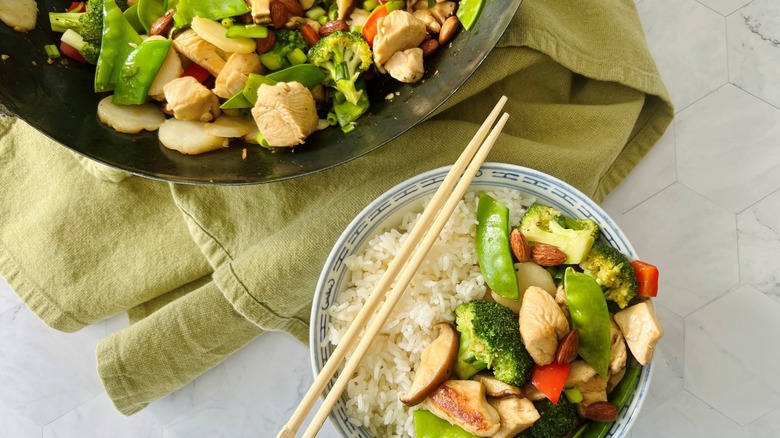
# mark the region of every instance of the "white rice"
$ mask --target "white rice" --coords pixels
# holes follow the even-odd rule
[[[412,410],[401,403],[398,398],[411,386],[414,367],[418,364],[423,350],[437,335],[431,328],[438,322],[454,320],[453,311],[458,304],[483,297],[486,289],[477,261],[475,241],[476,215],[478,196],[469,192],[459,204],[383,329],[373,343],[346,389],[348,414],[355,425],[365,427],[373,437],[399,437],[414,436]],[[329,341],[336,346],[346,330],[348,325],[356,316],[405,239],[426,204],[430,201],[430,197],[420,204],[420,212],[407,214],[398,229],[392,229],[377,236],[369,241],[366,249],[346,259],[349,271],[347,289],[339,294],[337,301],[330,309]],[[535,199],[518,191],[502,189],[489,194],[510,208],[510,224],[517,224],[524,211]]]

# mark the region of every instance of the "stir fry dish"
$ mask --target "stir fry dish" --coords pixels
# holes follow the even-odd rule
[[[422,355],[409,391],[399,398],[406,405],[419,407],[413,412],[416,437],[510,437],[549,438],[605,436],[636,387],[642,366],[648,364],[663,330],[649,298],[657,295],[658,270],[647,262],[633,261],[599,239],[600,229],[594,221],[569,218],[553,208],[536,203],[528,207],[517,226],[510,227],[508,208],[487,194],[481,194],[478,203],[476,241],[479,264],[490,292],[482,299],[463,302],[455,308],[455,323],[438,323],[439,334]]]
[[[45,47],[52,59],[63,54],[70,59],[95,65],[94,91],[107,94],[96,108],[100,121],[119,132],[131,134],[157,130],[162,145],[185,154],[199,154],[228,146],[232,138],[270,148],[299,146],[315,131],[337,126],[346,134],[357,128],[360,117],[370,109],[369,90],[373,83],[388,77],[403,83],[420,82],[425,74],[424,59],[449,43],[460,28],[472,30],[485,0],[367,0],[90,0],[72,3],[66,12],[49,12],[51,30],[62,33],[60,44]]]

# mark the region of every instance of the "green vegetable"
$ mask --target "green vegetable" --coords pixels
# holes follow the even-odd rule
[[[120,79],[116,84],[112,103],[123,105],[139,105],[145,102],[150,88],[171,47],[172,40],[147,39],[128,55],[120,71]]]
[[[221,20],[221,25],[224,27],[229,28],[234,25],[235,21],[234,19],[230,18],[225,18]]]
[[[599,285],[593,278],[586,274],[576,272],[571,268],[567,268],[564,278],[564,285],[573,328],[579,329],[579,341],[578,352],[602,377],[607,377],[610,355],[610,316],[605,297]]]
[[[485,0],[461,0],[457,9],[456,15],[465,30],[470,31],[479,17],[484,6]]]
[[[263,84],[274,85],[278,82],[298,82],[310,89],[321,83],[325,76],[320,69],[310,64],[300,64],[282,70],[276,71],[264,76],[256,74],[250,73],[242,93],[244,98],[250,107],[254,106],[257,100],[257,94],[259,87]],[[240,106],[234,106],[243,102],[238,97],[231,104],[232,109]],[[233,101],[235,96],[228,101]]]
[[[268,35],[268,30],[265,26],[252,24],[250,25],[230,25],[225,35],[228,38],[266,38]]]
[[[327,12],[326,13],[325,9],[320,6],[315,6],[305,12],[305,14],[309,19],[316,20],[323,16],[326,16]]]
[[[68,36],[63,39],[67,44],[79,51],[82,55],[89,63],[93,64],[97,63],[101,45],[103,26],[103,0],[87,0],[85,7],[85,12],[50,12],[49,17],[52,31],[64,33],[69,30]]]
[[[136,31],[137,33],[142,34],[146,32],[146,30],[141,23],[139,18],[137,9],[139,5],[135,4],[124,11],[123,14],[128,21]]]
[[[611,246],[601,241],[596,241],[591,250],[580,265],[585,273],[595,278],[600,285],[606,288],[605,293],[607,299],[614,302],[622,309],[636,296],[639,284],[636,279],[635,270],[627,257]]]
[[[248,101],[243,92],[239,92],[223,103],[220,107],[223,110],[230,109],[234,109],[251,108],[253,105]],[[255,91],[256,94],[256,88]]]
[[[53,59],[59,58],[60,54],[59,50],[56,45],[46,45],[44,46],[45,54],[46,52],[48,58]]]
[[[577,387],[573,387],[573,388],[563,390],[566,397],[570,402],[575,404],[579,403],[583,400],[583,396],[579,389]]]
[[[519,288],[509,243],[509,222],[508,217],[509,209],[485,193],[480,194],[477,213],[476,244],[478,258],[480,269],[484,276],[485,281],[492,291],[503,297],[517,300],[519,296]]]
[[[167,12],[167,0],[138,0],[137,5],[136,3],[138,17],[147,34],[149,32],[153,24]]]
[[[619,412],[624,408],[631,395],[635,390],[642,368],[635,360],[629,360],[625,374],[609,395],[608,400],[613,403]],[[607,433],[615,422],[588,422],[581,427],[574,436],[574,438],[602,438],[606,437]]]
[[[370,108],[370,104],[367,93],[363,92],[360,97],[357,104],[353,104],[347,100],[343,93],[336,90],[333,93],[333,108],[337,122],[345,134],[355,129],[355,121]],[[357,88],[360,90],[365,90],[365,84],[361,77],[357,84]]]
[[[104,21],[104,29],[100,53],[97,63],[95,75],[95,92],[101,92],[113,90],[116,84],[120,79],[120,72],[125,61],[134,48],[141,44],[142,40],[124,16],[121,10],[113,0],[104,0],[104,7],[105,14]]]
[[[527,210],[521,219],[519,227],[528,241],[547,244],[555,246],[562,250],[567,256],[565,264],[578,264],[584,259],[594,242],[592,228],[572,229],[563,227],[559,222],[562,213],[554,208],[534,203]]]
[[[326,72],[329,85],[333,86],[344,95],[349,102],[357,105],[363,92],[362,90],[357,90],[355,84],[361,73],[367,70],[372,64],[372,53],[370,47],[361,34],[350,32],[337,31],[319,40],[310,50],[308,56],[311,63],[321,68]]]
[[[461,304],[455,308],[456,328],[460,334],[460,344],[454,372],[461,379],[467,379],[485,368],[491,369],[497,379],[514,386],[522,386],[530,379],[535,364],[523,345],[520,336],[518,319],[512,311],[498,303],[490,301],[475,300]]]
[[[267,68],[272,71],[289,67],[291,64],[287,58],[288,54],[296,49],[300,49],[305,55],[310,49],[308,43],[298,30],[282,29],[275,30],[276,41],[271,50],[260,55],[261,63]]]
[[[519,434],[516,438],[562,438],[567,436],[574,426],[577,418],[576,407],[563,396],[556,405],[547,399],[543,399],[533,403],[541,417],[531,426]]]
[[[190,24],[193,17],[199,17],[219,21],[225,18],[242,15],[251,11],[244,0],[222,0],[218,1],[210,0],[179,0],[176,6],[176,12],[174,16],[175,28],[183,28]]]
[[[599,238],[600,232],[600,228],[598,224],[594,221],[590,219],[576,219],[561,215],[556,217],[556,221],[563,227],[567,229],[580,230],[584,229],[590,231],[590,232],[595,241]]]
[[[300,48],[296,48],[290,52],[286,56],[289,62],[293,65],[304,64],[307,60],[307,56]]]
[[[415,433],[415,438],[476,438],[477,436],[467,432],[461,428],[446,421],[425,410],[418,409],[413,412],[414,419]]]

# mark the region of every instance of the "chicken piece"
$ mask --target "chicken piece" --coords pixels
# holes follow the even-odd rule
[[[571,367],[564,386],[566,388],[570,388],[581,384],[589,380],[597,374],[595,369],[583,360],[576,360],[571,363]]]
[[[610,374],[607,384],[607,388],[606,390],[608,394],[612,391],[617,384],[621,381],[624,376],[626,372],[626,367],[622,367],[617,373]]]
[[[607,401],[607,396],[606,389],[608,380],[598,375],[595,375],[587,381],[576,386],[584,398],[580,403],[576,404],[576,408],[581,416],[584,416],[584,412],[586,407],[594,402]]]
[[[225,53],[214,45],[204,40],[192,29],[188,29],[177,36],[173,41],[173,45],[177,52],[204,68],[216,77],[221,72],[225,65],[227,57]]]
[[[441,24],[449,17],[455,13],[456,6],[456,2],[447,1],[437,3],[434,7],[429,9],[433,17]]]
[[[493,438],[512,438],[529,427],[541,417],[531,401],[526,398],[508,397],[498,399],[491,399],[487,401],[499,414],[501,421],[500,429],[493,436]]]
[[[540,287],[532,286],[525,291],[519,315],[520,333],[523,343],[536,364],[545,365],[552,363],[558,346],[558,341],[569,332],[569,325],[566,317],[551,295]]]
[[[617,324],[620,328],[627,343],[633,355],[641,365],[646,365],[651,360],[655,346],[660,338],[663,336],[663,329],[660,321],[655,312],[651,301],[647,300],[629,307],[615,314],[614,319]]]
[[[425,73],[423,63],[423,51],[419,48],[415,47],[401,52],[396,52],[388,61],[384,66],[390,76],[399,81],[405,83],[414,83],[419,81]]]
[[[427,33],[425,27],[425,23],[414,17],[411,13],[401,10],[396,10],[377,21],[377,31],[373,45],[373,50],[374,60],[380,70],[384,73],[384,64],[397,52],[412,48],[418,47],[423,41]]]
[[[228,99],[243,89],[245,85],[250,73],[261,74],[263,70],[259,55],[256,53],[243,54],[239,53],[233,53],[228,59],[224,67],[217,77],[215,83],[214,92],[217,96]]]
[[[249,0],[251,11],[252,18],[255,24],[267,24],[271,22],[270,11],[270,0]]]
[[[510,396],[518,397],[522,398],[524,395],[521,388],[508,384],[497,379],[489,373],[483,372],[476,374],[471,379],[482,383],[485,388],[486,394],[488,397],[499,398]]]
[[[354,6],[355,0],[337,0],[337,14],[338,20],[346,20],[350,13],[353,6]]]
[[[316,104],[310,91],[299,82],[280,82],[273,86],[264,84],[259,87],[257,102],[252,110],[252,114],[260,131],[271,146],[293,146],[304,143],[306,137],[316,130],[319,119],[316,110]]]
[[[177,79],[170,82],[163,87],[165,98],[167,102],[167,109],[172,112],[175,118],[181,120],[185,120],[207,122],[215,119],[220,115],[219,100],[213,93],[191,76],[185,76]]]
[[[610,317],[610,322],[611,344],[610,355],[609,370],[610,374],[615,374],[625,367],[627,358],[627,351],[623,335],[620,329],[614,320],[614,317]]]
[[[414,17],[425,23],[427,31],[432,34],[438,34],[441,29],[441,25],[431,13],[427,8],[425,9],[420,9],[416,10],[412,13]]]
[[[26,32],[35,29],[38,9],[35,0],[0,0],[0,20],[18,32]]]
[[[433,414],[477,436],[492,436],[500,429],[500,417],[497,411],[487,402],[483,385],[477,381],[469,380],[448,380],[430,394],[425,403],[425,407]]]

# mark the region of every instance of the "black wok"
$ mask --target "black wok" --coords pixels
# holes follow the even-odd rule
[[[455,92],[476,69],[494,46],[516,12],[522,0],[489,0],[473,31],[458,33],[450,46],[441,49],[425,62],[427,71],[424,82],[408,85],[389,80],[375,82],[370,94],[371,111],[360,119],[357,129],[346,135],[336,128],[319,131],[308,138],[306,144],[293,149],[267,150],[255,145],[247,145],[234,142],[229,148],[197,156],[186,156],[167,149],[158,142],[156,132],[136,135],[119,134],[99,122],[96,115],[97,102],[106,95],[93,93],[93,67],[75,62],[47,64],[44,45],[58,43],[59,34],[49,31],[48,11],[62,11],[70,0],[39,0],[38,24],[35,30],[25,34],[16,32],[0,22],[0,53],[9,57],[0,62],[0,111],[20,117],[46,135],[74,151],[108,165],[134,174],[157,179],[186,183],[240,184],[271,182],[303,175],[344,163],[376,149],[422,121]],[[246,159],[241,158],[244,146],[248,148]],[[384,98],[394,92],[392,101]]]

